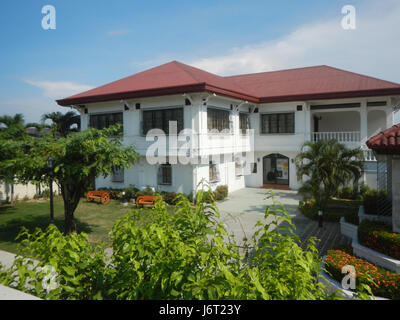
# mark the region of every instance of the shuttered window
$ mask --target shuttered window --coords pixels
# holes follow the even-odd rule
[[[116,182],[120,183],[124,182],[124,169],[122,169],[118,168],[114,170],[112,176],[112,182]]]
[[[270,134],[291,133],[295,133],[294,113],[282,113],[280,114],[263,114],[261,117],[261,132],[264,134]]]
[[[247,129],[250,129],[249,116],[249,114],[245,113],[239,113],[239,124],[240,132],[244,134],[246,133]]]
[[[216,130],[220,131],[228,129],[229,131],[230,127],[230,123],[229,118],[230,112],[226,110],[216,109],[212,108],[208,108],[207,111],[207,122],[208,130]]]
[[[172,185],[172,166],[169,164],[164,164],[160,166],[158,172],[158,184],[161,185]]]
[[[122,111],[117,113],[113,113],[95,114],[90,115],[90,126],[91,128],[95,128],[100,130],[106,128],[107,128],[118,123],[123,125],[123,115]]]
[[[169,132],[169,122],[173,121],[177,122],[177,134],[183,129],[183,108],[178,108],[174,109],[151,110],[143,111],[143,127],[142,131],[145,136],[151,129],[162,129],[167,135]]]

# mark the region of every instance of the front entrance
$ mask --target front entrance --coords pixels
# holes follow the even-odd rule
[[[263,184],[266,185],[273,184],[278,185],[282,185],[289,186],[289,158],[280,154],[271,154],[263,157]]]

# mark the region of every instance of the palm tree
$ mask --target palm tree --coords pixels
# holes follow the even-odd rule
[[[299,181],[306,175],[309,178],[299,190],[300,193],[310,195],[315,199],[318,209],[323,211],[329,199],[336,194],[340,186],[344,186],[351,182],[355,185],[361,177],[362,163],[364,159],[364,155],[361,148],[349,149],[335,140],[327,141],[307,142],[303,145],[302,150],[296,158],[297,165],[298,169],[297,173]]]
[[[18,126],[23,127],[24,125],[24,118],[22,114],[16,114],[13,116],[6,115],[0,116],[0,124],[2,125],[0,128],[1,131],[4,131],[11,128],[11,127]]]
[[[55,112],[44,114],[42,117],[42,121],[43,125],[46,120],[51,120],[52,124],[51,126],[53,130],[54,135],[57,136],[65,137],[72,132],[79,131],[80,125],[80,120],[79,115],[72,111],[70,111],[64,114],[60,112]],[[72,128],[76,124],[78,128]]]

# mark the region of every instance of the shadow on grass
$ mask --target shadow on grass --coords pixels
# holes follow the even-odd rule
[[[18,210],[14,207],[16,206],[12,206],[8,204],[3,204],[1,205],[0,206],[0,215],[3,214],[8,214],[16,212]]]
[[[12,219],[1,225],[0,230],[0,242],[5,242],[18,243],[21,241],[16,239],[16,238],[20,232],[22,227],[27,228],[31,233],[37,228],[44,230],[49,226],[49,217],[45,216],[30,216],[23,219]],[[84,232],[89,234],[93,231],[89,224],[82,222],[78,219],[75,219],[77,229],[79,233]],[[61,232],[65,231],[64,230],[64,220],[56,217],[54,223]],[[11,211],[7,211],[8,214]]]

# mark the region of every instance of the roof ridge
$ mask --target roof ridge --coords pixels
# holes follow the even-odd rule
[[[196,81],[199,83],[204,83],[204,81],[199,80],[197,77],[188,70],[186,70],[188,69],[184,67],[187,66],[187,65],[178,61],[174,60],[174,61],[171,62],[174,63],[179,67],[179,68],[185,72],[190,76]]]
[[[287,71],[297,70],[314,68],[321,67],[330,67],[326,65],[316,65],[314,66],[302,67],[294,68],[280,69],[278,70],[266,71],[251,73],[240,74],[228,76],[224,76],[224,78],[231,78],[244,76],[261,74],[270,73],[280,72]]]

